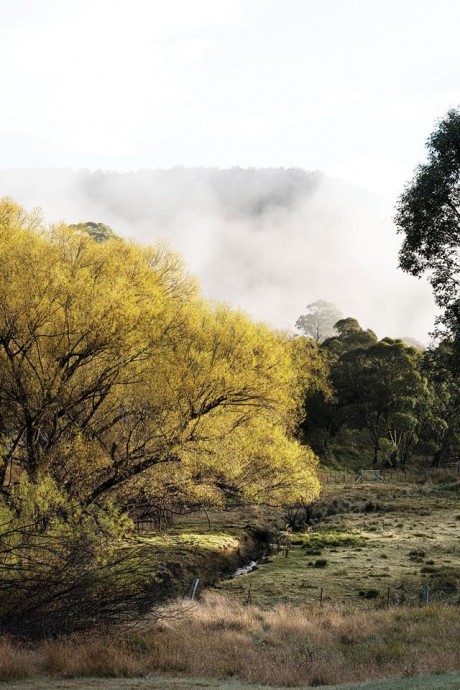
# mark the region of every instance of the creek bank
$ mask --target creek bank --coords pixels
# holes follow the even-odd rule
[[[196,547],[191,552],[179,548],[163,554],[161,569],[156,574],[157,587],[161,581],[163,594],[167,592],[167,598],[182,597],[190,596],[191,587],[194,580],[199,580],[197,593],[208,587],[219,586],[219,582],[241,576],[253,570],[266,560],[273,538],[271,532],[247,526],[244,533],[234,546],[213,551]]]

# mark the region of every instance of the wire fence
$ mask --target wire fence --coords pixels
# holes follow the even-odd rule
[[[401,585],[378,587],[360,590],[352,596],[343,597],[343,602],[355,603],[361,601],[377,608],[387,608],[403,606],[447,605],[460,606],[460,595],[455,585],[449,586],[426,583],[418,585],[405,583]],[[336,594],[330,594],[326,587],[319,590],[318,601],[325,601],[341,600]]]
[[[358,590],[344,590],[338,591],[337,586],[332,583],[325,582],[323,587],[306,588],[305,593],[302,599],[307,603],[323,606],[330,605],[344,605],[374,609],[386,609],[398,607],[418,607],[442,605],[460,606],[460,592],[454,584],[450,586],[429,583],[411,584],[405,583]],[[245,597],[246,603],[258,604],[257,589],[250,584]],[[291,598],[287,592],[278,602],[299,605],[299,597]]]
[[[364,483],[375,483],[380,481],[387,483],[419,482],[430,479],[437,480],[444,478],[460,478],[460,461],[451,465],[440,467],[410,468],[403,470],[404,469],[391,468],[376,470],[365,470],[365,475],[361,475],[361,471],[354,473],[349,473],[342,471],[320,471],[319,475],[322,483],[327,484],[351,485],[361,481]]]

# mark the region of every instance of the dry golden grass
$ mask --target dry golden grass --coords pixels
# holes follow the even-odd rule
[[[460,609],[459,605],[382,609],[386,602],[378,600],[368,602],[359,598],[358,590],[383,589],[402,581],[419,589],[428,580],[434,594],[437,577],[451,577],[451,603],[459,602],[460,580],[458,493],[439,486],[381,486],[341,488],[339,498],[350,503],[350,511],[327,517],[306,538],[331,537],[332,531],[355,537],[363,542],[322,545],[322,556],[326,556],[327,568],[308,567],[309,555],[299,534],[288,559],[276,556],[248,576],[223,582],[219,591],[207,591],[199,603],[185,605],[179,616],[177,604],[164,610],[164,618],[140,629],[99,631],[30,645],[0,637],[0,679],[10,687],[17,680],[41,690],[54,678],[58,684],[75,677],[78,688],[86,688],[86,679],[117,679],[173,674],[186,684],[191,679],[215,679],[216,686],[245,682],[284,686],[332,684],[412,676],[460,669]],[[226,513],[215,517],[218,534],[209,533],[207,524],[179,524],[172,533],[161,537],[161,545],[177,559],[195,551],[199,543],[206,552],[206,566],[213,551],[230,547],[212,540],[240,535],[243,515]],[[367,513],[351,510],[357,502],[371,501],[380,508]],[[325,607],[317,606],[319,587],[325,587]],[[421,573],[429,562],[439,573]],[[250,584],[253,606],[244,606]],[[337,498],[331,490],[330,501]],[[430,689],[445,686],[427,685]]]
[[[209,593],[182,617],[164,618],[161,623],[143,630],[100,632],[37,644],[33,648],[4,639],[0,643],[0,680],[5,681],[41,675],[67,677],[130,677],[156,673],[181,673],[196,677],[233,678],[264,684],[288,686],[330,684],[443,672],[460,668],[460,611],[453,607],[434,607],[372,611],[327,607],[295,607],[279,605],[269,609],[243,605],[215,593]]]

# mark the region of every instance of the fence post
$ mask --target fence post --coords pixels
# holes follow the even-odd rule
[[[195,597],[196,593],[199,582],[199,579],[195,578],[194,578],[191,585],[189,593],[189,597],[192,601]]]
[[[387,592],[387,596],[386,607],[388,610],[390,603],[390,587],[388,587]]]
[[[320,606],[323,606],[323,589],[321,586],[320,591]]]
[[[423,589],[423,603],[424,605],[428,605],[429,601],[429,584],[424,584]]]

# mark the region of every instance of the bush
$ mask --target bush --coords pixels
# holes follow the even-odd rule
[[[379,591],[375,589],[371,589],[362,591],[364,590],[359,591],[359,596],[365,599],[374,599],[378,598],[379,594]]]
[[[421,563],[424,559],[427,553],[423,550],[413,550],[409,552],[409,557],[411,561]]]
[[[437,568],[430,565],[426,565],[421,568],[420,572],[424,574],[430,574],[438,572]]]
[[[455,575],[448,573],[439,573],[435,578],[433,582],[433,587],[436,589],[440,589],[449,594],[456,593],[459,589],[459,583],[458,579]]]
[[[373,502],[372,500],[368,500],[365,504],[363,508],[363,512],[365,513],[378,512],[383,512],[385,507],[381,504],[377,502]]]
[[[0,556],[4,566],[0,572],[0,626],[3,632],[35,638],[49,637],[81,630],[86,630],[98,625],[116,624],[135,620],[153,609],[154,605],[165,599],[173,591],[174,577],[166,569],[154,568],[152,560],[147,557],[145,544],[134,542],[112,547],[113,539],[88,521],[73,525],[56,523],[51,520],[47,526],[34,523],[22,525],[12,521],[8,526],[2,525]]]
[[[315,561],[314,566],[316,568],[324,568],[326,567],[328,563],[327,559],[319,559]]]

